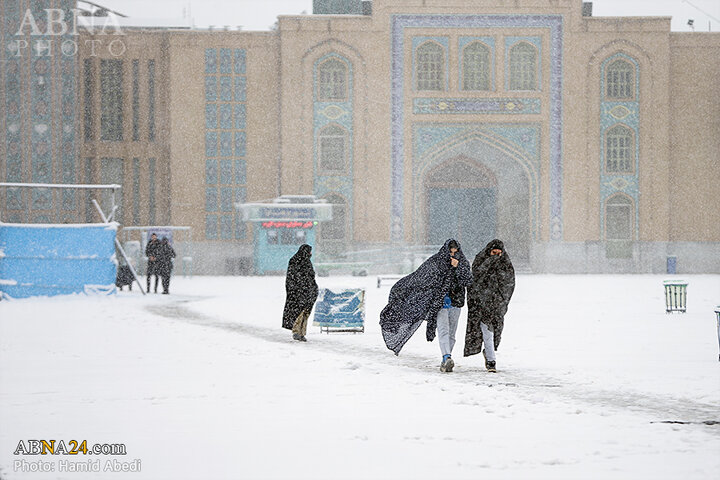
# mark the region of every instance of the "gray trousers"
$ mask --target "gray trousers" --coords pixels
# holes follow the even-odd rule
[[[480,323],[483,338],[484,350],[485,357],[487,361],[495,361],[496,359],[494,345],[494,331],[489,328],[485,323],[481,322]]]
[[[456,339],[456,333],[458,325],[458,321],[461,313],[461,308],[453,307],[448,308],[442,308],[437,316],[437,331],[438,339],[442,355],[451,355]]]

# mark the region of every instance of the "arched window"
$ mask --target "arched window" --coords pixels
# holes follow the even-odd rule
[[[444,50],[442,46],[434,42],[429,41],[417,47],[416,58],[416,79],[417,91],[435,91],[444,90]]]
[[[616,194],[609,198],[606,203],[606,236],[607,240],[632,240],[633,236],[633,201],[627,196],[620,194]]]
[[[463,90],[490,90],[490,53],[489,48],[480,42],[474,42],[464,48],[463,53]]]
[[[630,62],[618,59],[609,64],[606,69],[606,98],[611,99],[623,99],[625,100],[634,98],[634,67]]]
[[[333,216],[332,220],[321,224],[320,233],[321,240],[326,241],[344,241],[346,237],[347,206],[345,199],[341,196],[336,194],[332,194],[325,197],[328,202],[332,204],[332,212]]]
[[[335,59],[331,59],[319,65],[317,73],[317,83],[318,81],[317,91],[318,101],[345,101],[347,98],[347,66],[342,62]]]
[[[325,171],[330,172],[343,172],[346,167],[347,131],[338,125],[332,124],[322,129],[318,136],[318,159],[320,168]]]
[[[615,194],[606,201],[605,212],[606,239],[607,243],[606,255],[610,258],[632,258],[633,223],[633,201],[627,196],[620,194]]]
[[[521,42],[510,48],[510,90],[537,90],[537,52],[534,46],[526,42]]]
[[[606,136],[606,150],[605,154],[606,160],[606,173],[632,173],[634,170],[634,156],[633,133],[631,129],[622,125],[616,125],[607,131]]]

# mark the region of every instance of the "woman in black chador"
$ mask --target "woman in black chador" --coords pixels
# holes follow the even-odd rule
[[[170,280],[173,268],[173,263],[172,259],[177,255],[165,236],[164,236],[157,251],[157,261],[156,270],[162,280],[163,294],[169,294],[169,290]]]
[[[403,346],[420,326],[423,321],[427,321],[426,340],[431,341],[435,338],[438,313],[443,306],[444,297],[450,290],[454,270],[462,269],[456,272],[458,277],[463,279],[462,284],[466,285],[470,283],[469,265],[456,241],[449,238],[440,250],[419,266],[417,270],[399,280],[390,291],[388,303],[380,314],[380,323],[384,340],[388,349],[398,355]],[[451,256],[451,246],[458,250]],[[454,263],[458,266],[453,268]]]
[[[469,356],[482,352],[485,357],[487,371],[496,372],[496,363],[495,352],[498,348],[501,338],[504,322],[504,316],[506,312],[515,287],[515,276],[514,269],[502,241],[495,239],[488,243],[484,250],[478,253],[472,265],[473,283],[467,290],[468,318],[464,352],[464,356]],[[483,342],[485,346],[483,351]]]
[[[286,301],[284,309],[282,327],[293,331],[293,340],[307,341],[305,336],[307,327],[307,322],[318,295],[318,286],[315,280],[315,272],[310,259],[312,255],[312,246],[304,244],[299,247],[297,252],[289,261],[286,279]]]

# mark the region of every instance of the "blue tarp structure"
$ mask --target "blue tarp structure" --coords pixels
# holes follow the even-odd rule
[[[51,296],[78,293],[114,293],[117,268],[114,245],[118,223],[57,225],[53,224],[16,224],[0,223],[0,295],[4,298],[24,298],[36,296]]]
[[[323,328],[339,330],[357,330],[364,331],[364,324],[365,310],[364,295],[365,291],[362,289],[347,289],[340,291],[334,291],[327,289],[320,289],[317,301],[315,305],[315,312],[313,321],[313,325]]]

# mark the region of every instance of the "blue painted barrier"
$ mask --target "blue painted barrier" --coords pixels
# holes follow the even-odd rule
[[[365,290],[361,289],[349,289],[338,291],[334,291],[327,289],[320,289],[317,302],[316,301],[313,323],[314,326],[320,326],[322,331],[364,331],[365,304],[364,299]]]
[[[103,224],[82,224],[62,225],[40,224],[14,224],[0,223],[0,295],[4,298],[24,298],[36,296],[51,296],[78,293],[114,293],[117,268],[114,243],[117,229],[117,223]]]

